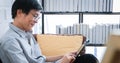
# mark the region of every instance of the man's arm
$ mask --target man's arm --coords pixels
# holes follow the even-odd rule
[[[46,62],[53,62],[58,60],[62,58],[63,56],[64,55],[60,55],[58,56],[50,56],[46,57]]]
[[[71,63],[74,59],[75,61],[75,57],[77,53],[77,51],[73,51],[75,52],[71,52],[64,55],[58,56],[54,57],[56,56],[52,57],[47,57],[47,61],[46,59],[47,62],[52,62],[60,59],[61,60],[60,63]]]
[[[77,52],[78,51],[73,51],[75,52],[71,52],[63,56],[60,63],[73,63],[73,62],[75,59]]]
[[[26,58],[21,47],[20,48],[20,44],[14,39],[10,39],[6,40],[6,43],[4,45],[3,50],[4,48],[4,53],[5,53],[7,57],[6,56],[7,60],[9,57],[10,63],[29,63]]]

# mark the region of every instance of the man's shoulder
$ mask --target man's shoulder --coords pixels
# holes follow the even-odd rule
[[[14,36],[12,36],[8,34],[1,37],[3,38],[0,38],[0,42],[3,43],[11,41],[13,38],[14,40]]]
[[[7,43],[13,40],[19,36],[15,33],[14,32],[10,32],[10,31],[9,29],[0,39],[0,43],[2,44],[7,42]]]

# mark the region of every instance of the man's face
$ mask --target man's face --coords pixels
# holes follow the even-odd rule
[[[28,31],[32,29],[32,28],[35,24],[35,22],[36,24],[40,17],[40,11],[32,10],[27,14],[24,14],[22,22],[23,29],[26,31]]]

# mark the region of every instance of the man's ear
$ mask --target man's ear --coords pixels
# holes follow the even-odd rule
[[[16,13],[16,16],[20,17],[23,13],[21,9],[18,9]]]

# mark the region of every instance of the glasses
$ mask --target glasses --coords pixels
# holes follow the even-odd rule
[[[33,17],[34,20],[37,21],[41,18],[40,17],[39,14],[35,14],[31,13]]]

